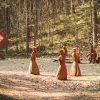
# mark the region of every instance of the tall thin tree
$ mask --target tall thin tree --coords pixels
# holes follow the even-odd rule
[[[97,46],[96,45],[96,41],[97,35],[96,37],[97,33],[96,28],[97,30],[96,25],[97,16],[96,13],[97,15],[96,10],[96,4],[95,0],[92,0],[91,4],[92,2],[92,25],[93,31],[92,29],[93,39],[93,47]]]

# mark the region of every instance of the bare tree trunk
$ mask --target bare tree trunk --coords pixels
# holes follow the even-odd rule
[[[97,16],[96,9],[96,4],[94,0],[92,0],[92,25],[93,31],[92,29],[93,37],[93,47],[97,46],[96,45],[96,41],[97,37],[96,34],[97,36],[97,32],[96,28],[97,30],[96,25]]]
[[[75,13],[75,9],[74,0],[71,0],[71,13]]]
[[[64,0],[65,10],[66,10],[65,13],[66,11],[66,15],[70,14],[70,4],[69,0]]]
[[[29,36],[30,38],[29,32],[30,34],[29,25],[29,2],[30,1],[26,0],[26,51],[28,55],[29,51]]]
[[[86,0],[82,0],[83,5],[84,5],[85,1]]]
[[[17,20],[17,31],[16,30],[17,38],[16,37],[17,45],[16,45],[16,52],[18,53],[19,52],[19,41],[18,41],[18,38],[19,38],[19,28],[20,26],[19,26],[19,22],[20,22],[20,0],[17,0],[17,7],[16,7],[17,9],[16,10],[18,12],[18,20]],[[18,7],[18,8],[17,7]]]
[[[34,40],[34,46],[36,46],[36,42],[38,34],[38,10],[39,0],[35,0],[35,4],[36,8],[34,9],[36,9],[36,13],[35,20],[36,21],[35,26],[35,27]]]
[[[5,12],[6,24],[6,36],[10,34],[10,8],[8,6],[6,9],[5,7]],[[8,51],[8,44],[6,44],[6,55]],[[6,0],[7,5],[8,3],[10,1]]]
[[[89,45],[93,44],[92,43],[92,28],[93,30],[92,25],[92,6],[90,1],[90,24],[91,28],[89,34]]]

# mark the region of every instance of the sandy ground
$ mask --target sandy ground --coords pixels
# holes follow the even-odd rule
[[[56,79],[55,74],[57,70],[58,66],[56,63],[52,62],[52,59],[42,58],[43,59],[38,59],[37,61],[40,66],[40,69],[41,75],[32,75],[28,74],[27,70],[28,68],[29,60],[25,59],[8,59],[4,61],[0,61],[0,100],[41,100],[100,100],[100,64],[80,64],[81,72],[82,72],[82,76],[78,77],[72,77],[68,75],[68,80],[66,81],[60,81]],[[69,72],[71,65],[72,64],[67,64],[68,72]]]

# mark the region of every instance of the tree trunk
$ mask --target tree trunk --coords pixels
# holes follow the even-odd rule
[[[65,10],[66,10],[65,13],[66,11],[66,15],[70,14],[70,4],[69,0],[64,0]]]
[[[86,0],[82,0],[82,4],[84,5],[85,1]]]
[[[26,51],[28,55],[29,51],[29,39],[30,35],[28,34],[30,34],[29,25],[29,2],[30,1],[26,0]]]
[[[17,31],[16,32],[17,36],[16,41],[17,41],[16,50],[17,54],[19,51],[19,40],[18,42],[19,34],[19,29],[20,25],[19,27],[20,19],[20,0],[17,0],[17,5],[16,9],[17,7],[19,8],[15,10],[19,13],[18,14],[17,27]]]
[[[39,1],[40,0],[35,0],[35,4],[36,8],[35,7],[36,11],[35,20],[36,21],[35,23],[35,27],[34,40],[34,46],[36,46],[36,42],[38,34],[38,7],[39,3],[38,5]]]
[[[5,12],[6,24],[6,35],[7,37],[10,33],[10,8],[8,6],[6,9],[5,7]],[[8,43],[6,46],[6,55],[8,51]],[[8,4],[8,0],[6,0],[7,5]]]
[[[92,0],[92,25],[93,31],[92,29],[93,39],[93,47],[97,46],[96,45],[97,35],[96,37],[97,33],[96,23],[97,17],[96,8],[96,4],[94,0]]]
[[[75,9],[74,0],[71,0],[71,13],[75,13]]]
[[[92,25],[92,6],[90,1],[90,22],[91,28],[89,34],[89,45],[93,44],[92,43],[92,28],[93,30]]]

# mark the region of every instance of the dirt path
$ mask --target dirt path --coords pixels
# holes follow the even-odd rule
[[[68,75],[68,80],[66,81],[60,81],[56,79],[55,75],[57,68],[58,68],[56,63],[52,62],[52,59],[40,59],[39,57],[38,62],[38,64],[42,66],[40,67],[41,75],[37,76],[28,74],[27,72],[28,66],[27,68],[29,61],[26,59],[9,59],[4,61],[0,61],[0,100],[16,100],[14,99],[23,100],[100,100],[100,66],[95,64],[80,64],[82,75],[81,77],[72,77]],[[68,70],[69,72],[71,64],[67,64]],[[48,69],[47,67],[48,65]]]
[[[28,70],[29,63],[29,59],[13,59],[9,58],[5,60],[0,60],[0,71],[12,71],[23,72],[27,72]],[[58,64],[55,62],[53,62],[53,58],[39,58],[38,57],[37,62],[39,66],[41,74],[42,73],[48,73],[53,74],[51,73],[55,74],[56,73],[58,68]],[[100,64],[89,64],[83,61],[82,60],[82,64],[80,64],[80,67],[82,75],[91,75],[95,76],[100,75]],[[67,63],[67,68],[69,73],[72,63]]]
[[[53,100],[55,98],[59,98],[56,100],[67,100],[65,99],[74,100],[93,100],[91,99],[99,100],[100,98],[100,81],[96,81],[82,80],[72,80],[68,79],[67,81],[60,81],[55,78],[55,76],[51,75],[42,75],[38,76],[30,75],[26,73],[16,72],[16,73],[8,71],[6,73],[6,71],[4,72],[0,72],[0,83],[4,86],[5,86],[10,89],[11,96],[18,99],[30,100],[34,98],[34,99],[39,100]],[[5,96],[7,93],[7,96],[9,92],[4,91]],[[2,91],[0,91],[1,95],[2,93]],[[78,98],[82,98],[83,99],[78,99]]]

